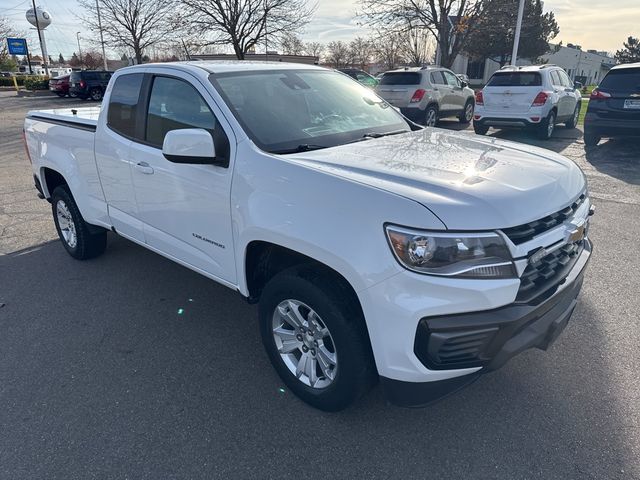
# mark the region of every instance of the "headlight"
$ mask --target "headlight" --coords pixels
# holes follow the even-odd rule
[[[386,232],[389,243],[396,258],[404,268],[420,273],[443,276],[451,276],[467,278],[511,278],[516,276],[514,267],[510,253],[502,238],[497,233],[450,233],[413,230],[392,226],[386,226]]]

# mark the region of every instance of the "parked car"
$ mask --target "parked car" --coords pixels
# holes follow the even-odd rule
[[[73,96],[77,96],[74,94],[70,94],[70,75],[62,75],[49,80],[49,90],[54,93],[61,97],[65,97],[66,95]]]
[[[522,66],[521,67],[507,66],[494,73],[484,88],[476,93],[476,108],[473,125],[475,133],[482,135],[486,134],[490,127],[503,128],[534,128],[540,139],[549,139],[552,135],[557,123],[563,123],[569,128],[576,128],[581,106],[581,93],[562,68],[554,65]]]
[[[372,88],[378,85],[378,80],[374,77],[366,72],[362,70],[353,68],[341,68],[337,70],[346,74],[356,80],[360,83],[368,87]]]
[[[438,120],[447,117],[457,117],[461,123],[468,123],[472,121],[474,110],[474,92],[450,70],[444,68],[428,66],[430,67],[405,68],[386,72],[375,89],[379,95],[392,105],[399,108],[403,115],[417,123],[428,126],[435,126]]]
[[[592,91],[584,121],[584,142],[587,147],[596,146],[602,137],[633,136],[640,136],[640,63],[616,65],[605,76],[598,87]]]
[[[555,153],[495,139],[491,143],[465,133],[418,127],[370,90],[334,71],[304,64],[197,61],[193,62],[138,65],[117,70],[101,108],[29,111],[23,130],[38,194],[50,201],[56,230],[67,253],[81,261],[104,253],[109,231],[120,235],[228,287],[259,306],[259,329],[269,358],[288,389],[313,406],[326,410],[343,409],[380,379],[390,400],[401,405],[421,405],[459,389],[527,348],[547,348],[565,327],[574,309],[591,250],[587,234],[591,209],[585,177],[575,163]],[[100,265],[92,265],[95,277],[101,275]],[[430,70],[405,73],[429,76]]]
[[[91,71],[85,70],[83,71],[75,71],[70,74],[70,86],[69,90],[70,94],[78,97],[82,99],[90,99],[96,101],[102,100],[105,90],[114,72],[106,71]]]

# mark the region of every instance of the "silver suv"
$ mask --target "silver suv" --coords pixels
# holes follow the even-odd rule
[[[474,91],[463,81],[451,71],[442,67],[428,66],[420,68],[405,68],[386,72],[382,77],[376,91],[379,95],[392,105],[399,108],[404,116],[415,122],[428,126],[434,126],[439,119],[456,116],[461,123],[468,123],[472,120],[474,112]]]

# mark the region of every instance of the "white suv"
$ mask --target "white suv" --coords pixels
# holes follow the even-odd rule
[[[473,124],[475,133],[485,135],[490,127],[534,127],[541,139],[548,139],[552,135],[556,124],[563,123],[569,128],[576,128],[581,106],[581,94],[563,69],[554,65],[518,67],[507,66],[494,73],[485,87],[476,93],[475,101],[476,107]]]
[[[442,67],[429,66],[420,68],[405,68],[384,73],[375,91],[389,103],[398,108],[404,116],[417,123],[428,126],[434,126],[439,119],[447,117],[457,117],[461,123],[467,124],[471,122],[474,110],[474,91],[453,72]]]

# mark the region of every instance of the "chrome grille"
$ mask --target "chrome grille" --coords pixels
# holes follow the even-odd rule
[[[503,229],[503,233],[507,235],[512,242],[517,245],[528,241],[542,233],[564,223],[567,219],[571,218],[586,199],[586,194],[582,194],[574,203],[559,211],[538,220],[514,227]]]

